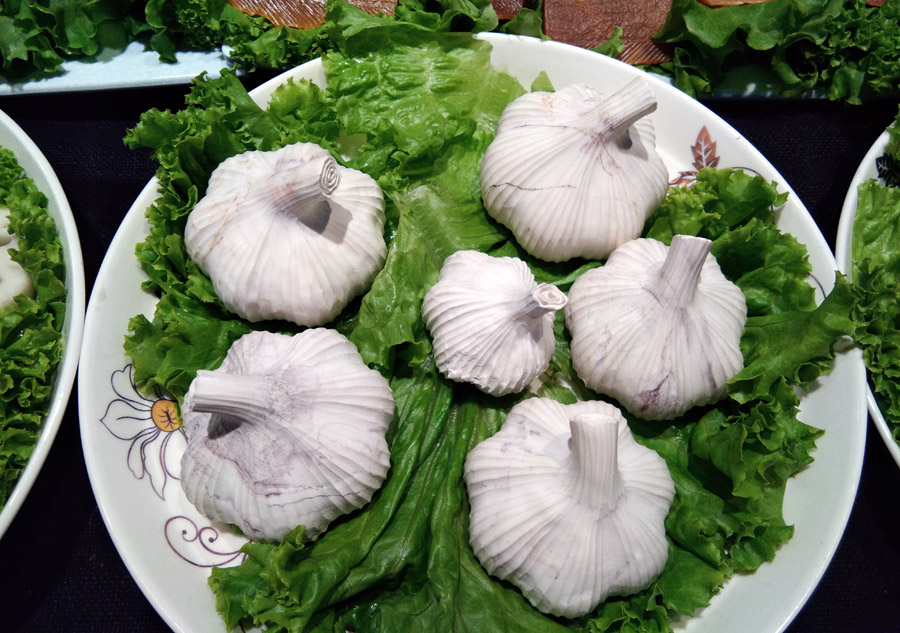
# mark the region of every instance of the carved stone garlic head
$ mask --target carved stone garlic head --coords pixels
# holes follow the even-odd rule
[[[16,235],[9,232],[9,209],[0,207],[0,309],[13,304],[16,296],[23,295],[34,297],[34,288],[31,278],[21,265],[13,260],[9,251],[16,248],[18,241]]]
[[[744,367],[740,343],[746,319],[746,302],[742,290],[723,276],[714,257],[709,254],[711,242],[704,238],[676,235],[669,246],[652,239],[636,239],[618,248],[603,266],[586,272],[571,286],[565,320],[572,336],[571,357],[578,376],[594,391],[612,396],[630,412],[645,419],[672,419],[694,406],[715,402],[724,395],[726,383]]]
[[[185,240],[190,258],[211,278],[216,292],[229,310],[250,321],[281,319],[307,326],[323,325],[335,317],[353,297],[366,290],[386,259],[384,235],[384,203],[381,189],[368,174],[340,166],[326,150],[312,143],[298,143],[273,151],[251,151],[228,158],[212,173],[206,193],[189,215],[185,230]]]
[[[515,584],[538,610],[564,617],[577,617],[589,612],[608,596],[630,594],[646,586],[663,570],[669,553],[664,524],[675,490],[665,462],[657,453],[636,443],[620,410],[606,402],[588,401],[565,405],[551,399],[530,397],[513,407],[499,432],[471,450],[465,462],[464,477],[471,505],[470,540],[476,556],[488,573]]]
[[[208,518],[237,525],[248,537],[259,540],[277,540],[299,525],[305,525],[308,539],[315,539],[334,518],[365,505],[381,485],[389,469],[390,457],[385,435],[394,411],[393,393],[385,378],[366,366],[352,342],[334,330],[316,328],[291,336],[266,332],[252,332],[234,342],[221,367],[214,371],[199,371],[185,397],[182,413],[189,444],[182,460],[181,483],[188,499]]]
[[[428,292],[423,302],[423,315],[434,342],[435,362],[441,373],[452,380],[471,383],[492,396],[519,392],[547,369],[555,347],[553,327],[555,313],[566,304],[565,294],[550,284],[537,284],[525,261],[510,257],[494,257],[475,251],[459,251],[447,258],[436,283]]]
[[[601,259],[625,241],[638,237],[649,214],[662,201],[668,186],[667,168],[657,153],[652,123],[645,116],[656,109],[656,100],[645,80],[638,78],[607,98],[589,85],[573,84],[554,93],[538,92],[526,94],[509,104],[499,120],[496,136],[488,148],[481,164],[481,188],[484,205],[489,214],[510,229],[524,249],[534,256],[549,261],[562,261],[577,257]]]

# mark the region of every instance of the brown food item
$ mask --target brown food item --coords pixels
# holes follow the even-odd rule
[[[289,26],[306,29],[314,28],[324,23],[325,13],[324,5],[326,0],[229,0],[231,5],[241,11],[250,15],[264,17],[278,27]],[[350,0],[350,4],[370,14],[384,14],[393,15],[397,0]]]
[[[509,20],[515,17],[519,10],[525,6],[525,0],[491,0],[492,5],[497,15],[500,20]]]
[[[651,41],[652,36],[662,29],[671,6],[671,0],[649,0],[626,2],[619,0],[545,0],[543,6],[545,34],[552,39],[586,48],[593,48],[607,41],[612,36],[616,25],[623,29],[622,38],[624,49],[617,59],[632,64],[652,64],[672,60],[672,46]]]

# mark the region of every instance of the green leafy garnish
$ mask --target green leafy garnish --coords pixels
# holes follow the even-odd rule
[[[130,0],[41,0],[35,1],[13,0],[0,3],[0,75],[11,78],[22,77],[31,73],[50,74],[56,71],[65,60],[88,58],[97,54],[104,48],[119,49],[149,29],[141,12],[141,4]]]
[[[818,94],[829,99],[857,103],[879,96],[896,95],[900,89],[900,1],[888,0],[880,7],[867,6],[866,0],[785,0],[733,6],[711,7],[694,0],[673,0],[667,23],[654,39],[675,44],[674,60],[660,69],[674,78],[675,85],[689,94],[696,96],[753,83],[778,95]]]

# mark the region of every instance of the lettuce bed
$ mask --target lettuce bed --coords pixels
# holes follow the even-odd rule
[[[693,614],[736,572],[752,571],[771,558],[794,531],[781,517],[786,480],[809,464],[820,431],[797,420],[797,391],[831,368],[833,341],[852,330],[849,286],[840,278],[826,301],[816,308],[804,246],[776,228],[772,209],[785,201],[772,182],[731,170],[702,170],[692,189],[674,188],[647,224],[646,235],[668,242],[676,232],[708,236],[725,273],[746,292],[750,315],[742,345],[746,367],[729,385],[728,397],[716,406],[693,410],[677,421],[662,423],[628,420],[638,440],[666,458],[678,490],[666,524],[671,552],[666,569],[650,587],[634,596],[609,600],[578,621],[550,618],[534,610],[514,587],[488,577],[468,546],[468,505],[461,477],[464,457],[472,446],[495,432],[518,397],[493,398],[443,379],[435,369],[419,306],[447,254],[465,248],[527,260],[537,279],[566,289],[592,262],[545,264],[524,254],[507,231],[489,219],[481,204],[477,167],[505,104],[524,91],[513,79],[489,68],[490,44],[457,33],[436,34],[417,25],[370,17],[335,3],[328,12],[336,49],[322,59],[329,84],[324,91],[306,82],[290,82],[277,89],[267,110],[256,106],[233,74],[195,82],[183,111],[147,111],[125,140],[132,147],[150,147],[160,164],[161,197],[148,212],[152,233],[136,252],[149,277],[145,288],[161,296],[153,319],[134,316],[125,345],[141,387],[162,389],[180,399],[198,369],[217,367],[231,342],[256,326],[291,332],[285,323],[248,324],[226,312],[207,279],[187,257],[182,236],[186,216],[204,192],[210,172],[226,157],[248,149],[271,149],[296,141],[314,141],[338,154],[352,145],[352,156],[340,160],[373,176],[385,191],[389,253],[386,264],[367,293],[330,325],[351,337],[366,361],[390,379],[398,411],[388,434],[393,464],[387,481],[367,507],[338,521],[314,543],[304,544],[302,525],[278,544],[247,544],[242,566],[212,570],[210,584],[225,624],[254,623],[278,631],[583,631],[669,631],[671,614]],[[563,321],[557,319],[557,349],[539,394],[566,402],[593,396],[574,376]]]
[[[18,250],[11,255],[30,275],[35,288],[34,300],[21,294],[12,305],[0,309],[0,508],[4,505],[36,444],[49,407],[55,370],[61,358],[62,342],[61,332],[65,314],[65,269],[62,250],[55,225],[47,210],[47,199],[25,175],[11,150],[0,148],[0,207],[10,208],[10,231],[18,236]]]

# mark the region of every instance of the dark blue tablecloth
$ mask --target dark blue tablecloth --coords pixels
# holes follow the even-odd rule
[[[88,481],[79,437],[77,398],[75,393],[48,459],[30,495],[0,543],[0,632],[157,632],[169,630],[139,590],[120,559],[103,524]],[[119,223],[156,168],[148,152],[128,150],[121,141],[127,129],[135,125],[140,114],[150,107],[180,109],[186,86],[87,93],[0,97],[0,108],[18,122],[42,150],[57,173],[71,205],[82,241],[88,294]],[[773,163],[807,207],[833,247],[842,203],[852,177],[863,156],[897,112],[896,102],[882,102],[854,106],[811,100],[716,100],[705,103],[743,134]],[[871,424],[856,504],[839,548],[818,588],[788,630],[792,633],[900,633],[900,552],[897,510],[900,505],[900,473]]]

